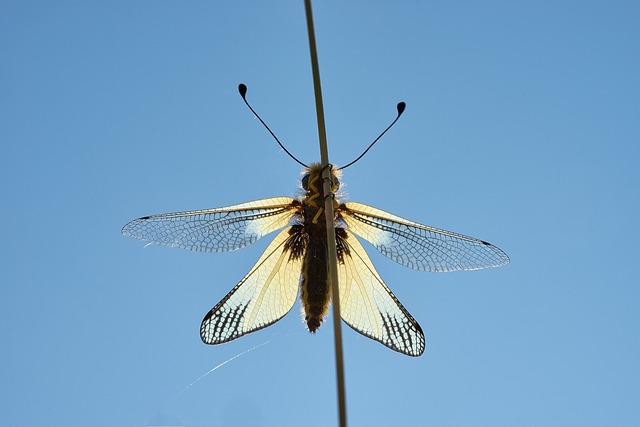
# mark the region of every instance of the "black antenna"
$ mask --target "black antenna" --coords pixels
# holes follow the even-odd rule
[[[355,163],[364,156],[381,137],[395,124],[403,113],[407,105],[403,102],[397,103],[397,116],[393,122],[377,137],[361,155],[351,162],[344,166],[337,169],[340,170],[347,168]]]
[[[246,99],[247,86],[243,84],[239,84],[239,92],[242,98],[247,106],[251,111],[259,120],[262,124],[269,132],[280,146],[291,158],[304,167],[308,169],[308,166],[299,160],[288,151],[279,140],[275,134],[271,130],[261,118],[250,105]]]

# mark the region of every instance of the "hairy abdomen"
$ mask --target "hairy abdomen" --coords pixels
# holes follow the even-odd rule
[[[330,301],[330,288],[328,282],[327,259],[327,251],[326,244],[322,241],[309,240],[302,271],[301,298],[306,323],[310,332],[315,332],[319,327],[328,310],[328,306]]]

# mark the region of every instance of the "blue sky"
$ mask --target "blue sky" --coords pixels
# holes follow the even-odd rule
[[[223,206],[266,197],[297,194],[299,170],[246,109],[237,93],[238,82],[248,84],[250,101],[290,150],[306,163],[319,159],[308,46],[302,2],[3,1],[0,5],[0,142],[0,189],[3,238],[0,274],[0,397],[0,425],[143,426],[152,420],[181,422],[186,426],[326,426],[337,422],[331,319],[312,337],[304,329],[297,306],[277,325],[214,348],[200,343],[198,330],[202,316],[242,278],[268,244],[269,238],[238,252],[212,255],[148,246],[119,234],[126,221],[148,214]],[[364,159],[344,172],[346,197],[416,221],[491,241],[509,254],[513,263],[500,269],[444,274],[419,273],[396,265],[365,244],[382,277],[424,329],[428,345],[422,358],[407,358],[345,328],[344,341],[349,425],[463,426],[635,426],[640,424],[640,352],[637,267],[640,108],[640,5],[633,1],[451,2],[342,2],[330,0],[313,4],[331,158],[338,166],[354,159],[393,118],[397,101],[408,103],[404,117]],[[249,349],[265,343],[186,388],[211,368]]]

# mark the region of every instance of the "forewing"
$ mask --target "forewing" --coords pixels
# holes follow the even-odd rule
[[[121,232],[125,235],[151,243],[201,252],[223,252],[236,250],[254,243],[262,237],[287,225],[299,206],[293,198],[279,197],[259,200],[231,206],[211,209],[162,214],[144,217],[132,221],[125,225]]]
[[[402,305],[385,284],[375,269],[364,249],[355,237],[347,234],[343,240],[345,244],[342,253],[342,262],[338,263],[340,306],[341,317],[348,325],[358,332],[381,343],[394,350],[410,356],[419,356],[424,352],[425,340],[421,327]]]
[[[292,307],[296,299],[300,279],[303,256],[293,257],[286,243],[290,237],[289,228],[280,232],[267,248],[257,262],[248,273],[204,318],[201,325],[200,333],[202,341],[208,344],[218,344],[230,341],[250,332],[258,330],[274,323],[285,315]]]
[[[509,263],[509,258],[502,250],[484,241],[456,233],[416,223],[364,204],[349,202],[340,205],[339,211],[349,230],[368,241],[385,256],[407,267],[418,270],[433,272],[444,272],[462,270],[473,270],[501,266]]]

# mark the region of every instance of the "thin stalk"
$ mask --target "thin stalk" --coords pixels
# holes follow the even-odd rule
[[[337,267],[337,256],[334,218],[333,197],[325,197],[324,206],[326,216],[329,274],[332,291],[334,335],[337,382],[337,390],[339,410],[339,423],[340,427],[346,427],[346,407],[343,354],[338,280]],[[311,0],[305,0],[305,7],[309,41],[316,107],[318,127],[321,161],[323,168],[323,194],[327,195],[331,194],[331,187],[329,161],[320,78],[311,5]]]

